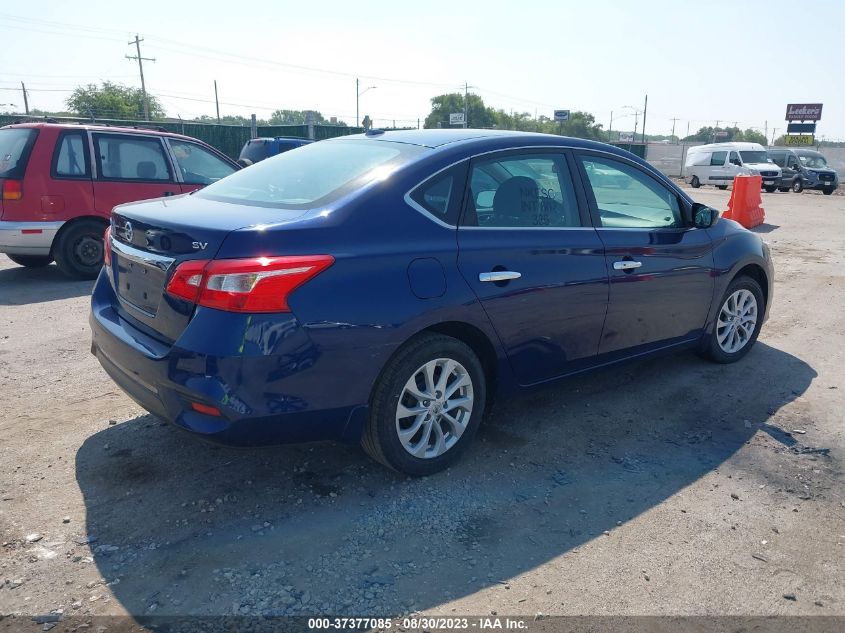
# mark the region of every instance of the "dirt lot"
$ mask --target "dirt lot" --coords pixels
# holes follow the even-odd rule
[[[596,614],[845,615],[845,460],[843,354],[845,339],[845,197],[781,193],[764,196],[768,224],[758,229],[772,246],[778,274],[772,314],[755,349],[742,363],[726,367],[704,363],[691,353],[639,363],[559,384],[498,405],[466,460],[447,472],[424,480],[408,480],[372,463],[357,447],[326,443],[256,450],[234,450],[209,446],[146,414],[111,383],[89,352],[87,309],[90,284],[65,281],[55,267],[26,271],[0,255],[0,559],[0,614],[332,614],[393,615],[416,611],[440,614]],[[696,190],[697,199],[724,209],[729,191]]]

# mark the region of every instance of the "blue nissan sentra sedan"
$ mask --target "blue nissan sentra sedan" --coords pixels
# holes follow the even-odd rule
[[[690,348],[719,363],[736,362],[754,345],[771,303],[773,274],[769,250],[759,237],[689,198],[681,189],[634,155],[602,143],[547,135],[480,130],[378,131],[315,143],[256,164],[192,194],[117,206],[106,234],[106,261],[92,294],[92,351],[115,382],[149,412],[219,443],[241,445],[333,439],[358,442],[379,462],[410,475],[429,475],[452,464],[468,447],[493,396],[648,354]]]

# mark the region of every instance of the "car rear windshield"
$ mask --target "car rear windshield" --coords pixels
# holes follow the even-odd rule
[[[0,178],[21,179],[24,173],[31,149],[37,134],[36,130],[29,128],[8,128],[0,130]]]
[[[749,163],[753,164],[758,163],[765,163],[769,162],[767,154],[765,151],[740,151],[740,153],[743,163]]]
[[[400,165],[409,162],[427,149],[418,146],[370,140],[339,140],[313,143],[268,159],[240,171],[207,187],[195,195],[219,201],[260,206],[297,209],[314,207],[328,203],[369,182],[384,178]]]
[[[270,147],[270,141],[266,139],[254,139],[250,141],[243,147],[239,157],[241,159],[247,159],[254,163],[260,162],[269,156]]]

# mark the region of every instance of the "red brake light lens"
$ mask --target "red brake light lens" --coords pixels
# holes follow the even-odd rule
[[[104,266],[109,268],[112,264],[112,255],[110,241],[111,234],[112,228],[110,224],[105,230],[103,238],[103,244]]]
[[[328,255],[265,257],[243,259],[217,260],[193,260],[179,265],[167,286],[168,293],[203,306],[227,311],[260,313],[289,312],[288,296],[297,288],[333,264],[334,258]]]
[[[22,197],[22,181],[7,179],[2,181],[2,196],[3,200],[20,200]]]

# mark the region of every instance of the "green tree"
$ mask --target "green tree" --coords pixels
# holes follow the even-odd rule
[[[125,119],[132,119],[139,120],[143,118],[144,110],[143,94],[140,89],[104,81],[99,88],[95,83],[77,87],[66,101],[67,107],[78,116],[100,118]],[[165,110],[157,98],[148,93],[149,111],[150,119],[154,120],[164,118]]]
[[[280,109],[273,112],[270,117],[268,123],[271,125],[305,125],[307,121],[306,117],[309,111],[313,114],[313,122],[316,124],[323,124],[327,122],[323,115],[318,111]]]
[[[756,130],[750,128],[741,132],[735,140],[740,140],[748,142],[758,143],[762,145],[767,145],[768,141],[764,134]]]
[[[460,93],[452,93],[435,96],[431,99],[432,110],[425,120],[424,128],[450,127],[449,120],[449,115],[453,113],[464,113],[465,96]],[[495,112],[491,108],[487,108],[479,95],[469,94],[467,102],[468,127],[479,128],[490,128],[496,124]]]

